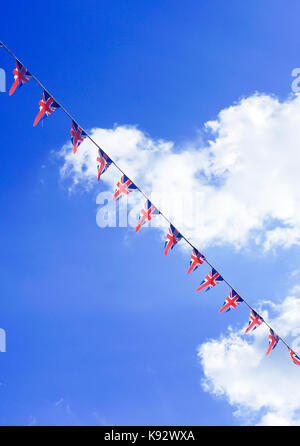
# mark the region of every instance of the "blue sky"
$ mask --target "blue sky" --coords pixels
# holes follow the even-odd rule
[[[7,333],[7,352],[0,355],[0,425],[7,425],[107,425],[237,425],[242,423],[227,399],[205,391],[201,383],[203,368],[197,356],[197,346],[226,332],[228,324],[245,324],[249,315],[246,308],[220,316],[217,312],[228,289],[222,285],[202,296],[194,292],[206,269],[187,277],[189,254],[176,248],[166,259],[163,254],[163,242],[158,231],[146,230],[137,237],[131,228],[101,229],[96,225],[96,195],[105,187],[79,188],[70,195],[67,183],[59,174],[64,160],[55,155],[69,139],[70,121],[60,110],[46,120],[43,126],[32,127],[41,94],[40,89],[32,80],[11,97],[1,92],[1,198],[3,217],[1,221],[1,284],[0,325]],[[221,110],[258,92],[276,96],[283,102],[291,93],[291,70],[299,65],[299,6],[298,2],[268,1],[174,1],[114,1],[34,2],[2,6],[1,40],[9,47],[86,129],[133,125],[155,140],[173,141],[175,154],[200,136],[205,122],[215,120]],[[242,244],[239,250],[225,240],[216,246],[208,242],[204,253],[254,306],[261,298],[281,302],[288,288],[296,284],[295,276],[300,258],[297,243],[265,253],[254,242]],[[7,89],[12,81],[13,60],[2,48],[0,56],[0,66],[7,72]],[[277,361],[288,361],[288,354],[278,346]]]

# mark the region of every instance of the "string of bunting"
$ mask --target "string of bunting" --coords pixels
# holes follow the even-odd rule
[[[141,210],[138,223],[136,227],[136,233],[145,224],[157,215],[161,215],[169,224],[169,230],[166,236],[164,255],[167,256],[168,252],[174,248],[178,243],[182,239],[189,244],[192,250],[189,267],[187,272],[190,273],[196,270],[201,264],[206,263],[211,269],[199,286],[196,291],[209,290],[221,282],[226,283],[230,289],[229,293],[226,297],[223,305],[219,311],[220,313],[227,312],[235,308],[242,303],[246,304],[250,311],[249,324],[244,333],[249,333],[264,323],[269,329],[269,344],[265,355],[268,355],[277,345],[279,341],[283,342],[288,349],[291,358],[296,365],[300,365],[300,358],[286,342],[283,338],[278,335],[273,329],[251,305],[238,293],[234,289],[230,284],[216,269],[200,251],[195,248],[192,244],[150,200],[146,195],[125,173],[108,155],[78,123],[71,115],[49,92],[42,84],[23,64],[4,43],[0,42],[0,48],[2,47],[15,59],[15,67],[13,71],[14,81],[9,93],[11,95],[31,79],[34,79],[43,90],[41,99],[39,102],[39,111],[34,121],[33,126],[34,126],[60,108],[71,120],[71,128],[70,133],[73,146],[73,152],[75,155],[81,143],[87,138],[98,148],[98,155],[96,160],[98,181],[112,164],[117,168],[122,175],[119,182],[117,183],[113,199],[115,201],[127,195],[135,190],[139,191],[144,197],[146,201],[144,206]]]

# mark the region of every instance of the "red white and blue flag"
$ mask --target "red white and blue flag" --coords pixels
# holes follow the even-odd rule
[[[45,118],[51,114],[58,108],[60,107],[48,93],[44,90],[43,95],[42,93],[42,98],[39,102],[40,108],[40,110],[38,114],[35,119],[33,126],[36,126],[40,120]]]
[[[113,199],[114,201],[117,200],[123,196],[127,195],[134,190],[137,189],[137,188],[131,180],[124,174],[121,178],[120,182],[118,182],[116,188],[115,193]]]
[[[196,270],[198,267],[199,266],[204,263],[205,259],[205,257],[196,249],[194,247],[191,255],[190,264],[188,271],[188,273],[189,273]]]
[[[14,77],[14,82],[9,92],[9,96],[10,94],[11,96],[19,85],[19,88],[23,85],[32,77],[29,71],[18,61],[15,62],[16,67],[13,71]]]
[[[153,216],[157,215],[161,214],[160,213],[149,200],[147,200],[144,206],[144,208],[142,208],[140,213],[138,225],[136,227],[136,233],[140,228],[140,227],[146,223],[146,222],[151,220]]]
[[[289,349],[290,355],[293,361],[296,365],[300,365],[300,359],[292,349]]]
[[[169,250],[174,248],[174,247],[182,238],[182,236],[175,227],[171,224],[170,223],[169,232],[166,237],[165,248],[164,254],[167,255]]]
[[[98,154],[97,161],[99,164],[97,165],[98,173],[98,181],[99,181],[101,176],[109,167],[112,163],[112,160],[101,150],[103,149],[98,149]]]
[[[250,317],[249,324],[246,330],[245,329],[245,333],[247,333],[252,330],[252,331],[254,330],[263,323],[263,318],[257,313],[253,310],[252,310],[250,314]]]
[[[270,327],[269,332],[269,346],[267,351],[266,354],[267,355],[276,347],[279,341],[279,337]]]
[[[243,300],[233,289],[228,296],[226,298],[223,306],[219,311],[219,313],[231,311],[229,310],[236,308],[239,304],[243,302]]]
[[[212,269],[206,276],[205,279],[201,282],[200,287],[195,291],[200,291],[205,288],[207,289],[204,291],[207,291],[218,284],[219,283],[224,280],[217,271],[213,268]]]
[[[77,149],[87,136],[87,135],[77,123],[73,120],[72,121],[70,135],[71,133],[71,139],[73,146],[73,153],[75,154],[77,151]]]

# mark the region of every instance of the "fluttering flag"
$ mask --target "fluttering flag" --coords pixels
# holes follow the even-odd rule
[[[300,365],[300,359],[292,349],[289,349],[290,355],[293,361],[296,365]]]
[[[40,120],[45,118],[51,114],[58,108],[60,107],[48,93],[44,90],[43,95],[42,93],[42,98],[39,102],[40,107],[40,111],[36,117],[33,126],[36,126]]]
[[[97,165],[98,173],[98,181],[100,180],[100,176],[107,170],[112,163],[112,160],[100,149],[98,149],[98,155],[97,160],[99,164]]]
[[[207,287],[205,291],[207,291],[218,284],[219,283],[224,280],[218,272],[213,268],[212,269],[209,273],[201,283],[200,286],[196,291],[200,291],[206,287]]]
[[[72,121],[70,135],[71,133],[71,141],[73,145],[73,153],[75,154],[77,151],[77,149],[87,136],[87,135],[77,123],[73,120]]]
[[[11,96],[19,85],[19,88],[23,85],[32,77],[30,73],[19,61],[15,61],[16,68],[13,70],[14,78],[14,82],[9,92],[9,96],[10,94]]]
[[[205,259],[205,258],[197,249],[193,248],[190,261],[190,266],[188,270],[188,274],[189,273],[196,270],[198,267],[199,266],[204,263]]]
[[[262,317],[257,313],[253,310],[252,310],[250,314],[250,317],[249,324],[246,330],[245,329],[245,333],[247,333],[252,330],[252,331],[254,330],[264,322]]]
[[[117,200],[123,196],[127,195],[134,190],[137,189],[137,188],[131,180],[124,174],[123,175],[121,178],[120,182],[118,182],[116,188],[115,193],[113,199],[114,201]]]
[[[236,308],[239,304],[243,302],[243,300],[233,289],[228,296],[226,298],[222,308],[219,311],[219,313],[231,311],[229,310]]]
[[[267,351],[266,354],[267,355],[276,347],[279,341],[279,337],[270,327],[269,332],[269,346]]]
[[[175,227],[171,224],[170,223],[169,232],[166,237],[165,248],[164,254],[167,255],[169,250],[174,248],[174,247],[182,238],[182,236]]]
[[[160,213],[149,200],[147,200],[144,206],[144,208],[142,208],[140,213],[138,225],[136,227],[136,233],[140,228],[140,227],[146,223],[146,222],[151,220],[155,215],[159,215]]]

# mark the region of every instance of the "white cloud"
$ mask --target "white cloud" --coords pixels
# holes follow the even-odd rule
[[[211,134],[211,139],[206,143],[194,141],[184,149],[175,150],[173,142],[153,139],[134,126],[116,126],[111,129],[91,129],[91,135],[131,178],[150,195],[154,203],[165,212],[182,232],[201,248],[211,245],[230,244],[239,249],[252,240],[266,250],[276,246],[287,248],[300,243],[300,190],[299,186],[300,156],[300,95],[280,103],[275,97],[264,95],[255,95],[219,112],[217,120],[205,123],[205,134]],[[61,170],[62,177],[71,176],[73,184],[83,184],[88,188],[96,184],[96,164],[97,148],[87,139],[79,148],[78,153],[73,156],[70,143],[64,146],[61,153],[64,157],[64,164]],[[111,190],[120,174],[111,166],[102,179]]]
[[[234,410],[234,414],[241,418],[245,424],[272,425],[300,425],[300,390],[299,386],[300,368],[293,363],[290,357],[288,349],[281,343],[267,357],[265,353],[268,345],[268,328],[263,324],[250,335],[244,335],[244,330],[229,329],[228,333],[217,339],[212,339],[199,346],[198,355],[203,367],[204,377],[202,384],[205,390],[216,396],[225,397]],[[292,348],[296,351],[300,352],[300,298],[295,296],[287,296],[281,304],[263,304],[264,309],[261,313],[281,335],[288,340]]]

